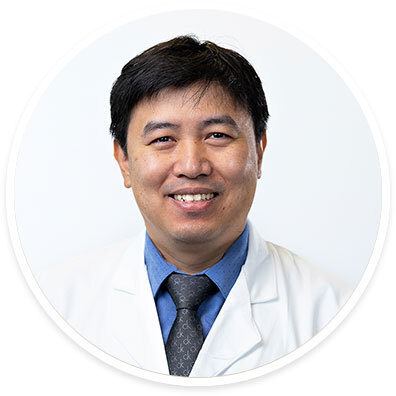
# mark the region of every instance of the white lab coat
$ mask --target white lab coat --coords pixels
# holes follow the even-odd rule
[[[235,284],[230,292],[203,345],[190,375],[194,377],[232,374],[258,367],[270,362],[292,351],[312,337],[334,317],[349,296],[349,290],[327,274],[285,249],[263,240],[249,222],[249,243],[247,259]],[[47,298],[70,325],[89,341],[111,355],[135,366],[164,374],[169,374],[163,341],[155,304],[152,294],[144,261],[144,232],[139,237],[109,247],[96,254],[86,256],[66,265],[54,267],[39,283]]]

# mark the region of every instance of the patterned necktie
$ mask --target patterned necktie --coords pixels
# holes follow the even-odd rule
[[[205,275],[200,275],[196,276],[184,274],[173,273],[165,280],[164,284],[172,298],[177,310],[177,315],[169,334],[165,347],[169,369],[171,375],[185,376],[189,375],[204,341],[202,327],[200,320],[197,315],[197,310],[204,299],[217,290],[217,286]]]

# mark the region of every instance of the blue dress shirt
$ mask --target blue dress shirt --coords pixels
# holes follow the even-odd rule
[[[248,225],[246,224],[244,231],[236,241],[230,246],[221,260],[211,267],[196,275],[206,274],[218,287],[218,291],[214,294],[207,297],[202,303],[198,309],[197,314],[201,321],[203,329],[204,339],[207,336],[223,304],[239,275],[242,266],[245,262],[248,249]],[[170,295],[166,289],[162,286],[163,281],[173,272],[182,273],[172,264],[165,261],[163,257],[154,244],[146,231],[145,247],[144,254],[150,283],[157,310],[164,343],[166,343],[168,336],[176,316],[176,308]]]

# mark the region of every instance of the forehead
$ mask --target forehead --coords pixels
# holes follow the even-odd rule
[[[164,117],[168,119],[176,118],[187,121],[189,120],[193,121],[209,115],[227,115],[237,119],[234,121],[252,124],[251,118],[247,111],[243,108],[229,92],[219,84],[213,83],[208,86],[206,86],[201,83],[182,88],[169,87],[160,91],[150,98],[145,98],[139,102],[131,112],[130,124],[129,127],[133,126],[147,118]]]

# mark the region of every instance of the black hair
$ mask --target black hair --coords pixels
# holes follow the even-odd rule
[[[111,112],[111,121],[110,132],[127,155],[127,131],[132,110],[142,99],[153,97],[165,88],[172,87],[180,88],[190,86],[195,83],[203,83],[202,97],[211,83],[219,83],[251,116],[253,123],[256,142],[260,141],[265,131],[269,115],[265,96],[260,79],[252,66],[243,56],[232,50],[221,47],[209,41],[201,42],[193,36],[180,36],[170,40],[153,46],[132,59],[123,67],[120,75],[113,85],[110,98]]]

